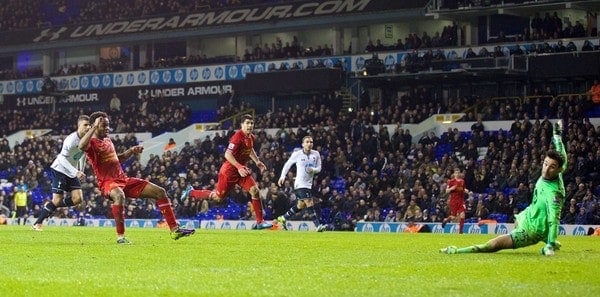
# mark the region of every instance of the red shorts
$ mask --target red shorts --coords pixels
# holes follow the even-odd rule
[[[464,200],[460,199],[450,199],[449,203],[450,213],[451,216],[456,216],[461,213],[464,213],[465,211],[465,207]]]
[[[104,195],[108,197],[111,190],[117,187],[121,188],[125,192],[125,197],[130,198],[139,198],[141,193],[146,186],[149,182],[143,179],[130,177],[123,179],[117,179],[104,181],[101,187],[101,190]]]
[[[227,168],[224,165],[220,170],[218,175],[218,179],[216,189],[216,195],[220,198],[224,198],[227,194],[229,190],[233,188],[237,183],[240,187],[247,192],[254,186],[256,186],[256,182],[250,174],[245,177],[241,177],[235,168],[231,167]]]

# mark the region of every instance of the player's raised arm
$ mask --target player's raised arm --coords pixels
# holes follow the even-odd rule
[[[80,140],[78,145],[79,147],[82,151],[86,151],[88,149],[91,138],[93,137],[96,131],[103,122],[103,117],[97,117],[93,119],[90,118],[90,122],[91,121],[93,120],[93,124],[90,128]]]
[[[559,245],[557,245],[558,229],[560,222],[560,217],[565,198],[565,190],[562,175],[567,165],[567,154],[562,139],[563,122],[560,119],[554,126],[553,142],[556,150],[548,153],[548,156],[544,162],[549,158],[556,161],[556,166],[559,168],[553,169],[557,171],[556,182],[555,188],[550,191],[551,195],[545,197],[546,201],[547,209],[548,237],[546,241],[546,245],[543,249],[543,255],[553,255],[555,250],[558,250]],[[550,166],[548,170],[553,170]]]
[[[122,153],[118,155],[119,162],[123,162],[131,157],[131,156],[142,153],[143,151],[143,146],[140,144],[137,145],[132,147],[128,149]]]

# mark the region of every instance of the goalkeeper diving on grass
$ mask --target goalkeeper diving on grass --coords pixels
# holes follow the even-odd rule
[[[541,241],[546,244],[541,251],[543,255],[550,256],[554,255],[556,251],[560,249],[560,244],[557,240],[560,215],[565,199],[565,189],[563,181],[563,173],[567,166],[567,155],[562,140],[563,121],[559,120],[554,126],[553,140],[554,148],[548,151],[543,161],[541,174],[536,183],[531,204],[515,217],[515,229],[510,234],[502,235],[490,240],[486,243],[462,248],[451,246],[441,249],[440,252],[449,254],[472,253],[490,253],[505,249],[515,249],[534,245]]]

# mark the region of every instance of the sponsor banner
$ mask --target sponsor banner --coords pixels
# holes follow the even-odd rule
[[[155,219],[125,219],[125,228],[157,228],[159,220]],[[114,227],[114,219],[89,219],[83,218],[84,226],[91,227]],[[64,219],[52,217],[48,219],[46,226],[79,226],[78,223],[79,219]],[[192,229],[198,229],[200,226],[197,220],[179,219],[178,221],[181,227]],[[18,219],[8,219],[6,224],[13,225],[18,225]],[[28,218],[25,225],[30,225],[35,222],[35,218]]]
[[[374,57],[370,54],[366,55],[356,55],[349,57],[344,57],[350,61],[344,64],[344,69],[348,70],[348,69],[352,72],[361,71],[365,70],[365,61]],[[393,70],[395,67],[395,65],[403,60],[406,54],[405,52],[390,52],[386,53],[378,53],[377,58],[383,61],[384,65],[387,70]]]
[[[402,9],[423,9],[430,0],[395,1],[385,0],[343,0],[321,1],[297,1],[280,4],[270,3],[246,7],[221,8],[193,13],[184,13],[166,16],[156,16],[135,18],[105,22],[100,22],[69,26],[58,26],[50,28],[39,28],[14,32],[1,32],[0,37],[0,44],[9,45],[70,41],[94,38],[107,38],[120,35],[190,30],[205,30],[214,26],[246,26],[262,23],[276,23],[295,21],[308,18],[334,16],[338,17],[345,16],[351,17],[359,13],[369,13],[379,11],[388,11]]]
[[[470,223],[466,223],[463,230],[465,234],[491,234],[496,235],[509,234],[514,228],[514,224],[505,223],[485,224],[482,225]],[[356,232],[378,232],[401,233],[407,228],[407,222],[358,222],[356,228]],[[586,225],[559,225],[559,235],[586,236],[589,228],[595,228],[598,226]],[[423,223],[427,225],[432,233],[443,233],[447,234],[454,233],[458,233],[458,224],[447,224],[444,229],[441,227],[441,223]]]
[[[174,69],[169,69],[153,70],[149,71],[149,85],[166,85],[186,83],[186,78],[187,70],[184,68],[176,68]]]
[[[54,106],[58,107],[79,106],[91,105],[94,103],[99,103],[103,99],[107,101],[107,105],[110,97],[104,98],[97,92],[92,91],[88,92],[79,92],[71,93],[67,96],[58,98],[53,96],[33,95],[28,94],[16,95],[6,95],[5,97],[4,106],[11,109],[16,110]]]
[[[367,55],[355,55],[351,57],[351,64],[350,71],[354,72],[357,71],[363,71],[364,69],[365,61],[372,58],[371,54]]]
[[[225,80],[240,80],[245,78],[247,73],[261,73],[266,71],[266,63],[250,63],[246,64],[226,65],[225,68]]]
[[[139,103],[139,98],[144,94],[155,97],[160,97],[164,99],[172,99],[183,100],[203,98],[214,98],[220,96],[220,94],[233,91],[233,85],[225,82],[213,82],[213,83],[177,85],[133,86],[120,88],[92,89],[72,90],[66,91],[67,96],[47,96],[36,94],[14,94],[4,95],[4,101],[1,106],[4,108],[18,110],[45,107],[54,107],[58,109],[76,105],[79,107],[89,107],[108,106],[113,93],[117,95],[121,100],[122,104],[133,103]],[[65,81],[70,80],[65,77]]]
[[[132,71],[128,72],[120,72],[114,74],[114,81],[113,83],[114,87],[120,87],[135,86],[148,85],[148,79],[150,75],[150,71]]]
[[[110,73],[105,74],[83,75],[78,77],[74,77],[65,81],[61,76],[59,83],[59,89],[64,90],[80,90],[99,89],[112,88],[114,85],[114,75],[116,74]],[[64,86],[67,81],[68,85]]]
[[[43,83],[43,80],[40,78],[36,79],[30,79],[20,80],[14,81],[14,86],[12,83],[10,86],[11,89],[13,89],[13,93],[18,94],[30,93],[41,92]],[[4,85],[5,82],[0,82],[0,94],[3,93]]]
[[[98,74],[90,74],[75,76],[62,76],[53,78],[57,86],[58,91],[97,90],[111,88],[119,88],[126,87],[182,84],[198,82],[210,82],[230,80],[243,80],[248,73],[263,73],[268,71],[268,65],[274,64],[277,70],[283,63],[289,67],[296,63],[300,69],[305,69],[321,63],[329,68],[341,63],[346,71],[360,71],[364,69],[364,61],[373,55],[358,55],[356,56],[348,56],[313,58],[289,60],[280,60],[267,62],[224,65],[198,66],[194,67],[139,71]],[[0,94],[4,95],[17,94],[40,94],[43,83],[41,77],[36,79],[8,81],[0,81]],[[403,57],[404,53],[394,53],[383,57],[387,67],[393,68],[394,63]]]
[[[253,225],[256,222],[252,220],[205,220],[200,223],[200,229],[225,230],[251,230]],[[307,221],[288,221],[287,224],[288,230],[293,231],[316,231],[316,227],[313,222]]]
[[[317,65],[322,64],[327,68],[333,68],[337,64],[341,64],[345,70],[350,69],[351,65],[351,56],[340,56],[338,57],[313,57],[301,59],[295,59],[277,60],[266,62],[266,71],[279,71],[283,65],[288,69],[292,69],[293,65],[296,64],[300,70],[301,69],[313,68]],[[256,74],[262,71],[254,71]],[[274,69],[269,69],[272,68],[274,67]]]
[[[205,66],[191,67],[186,69],[187,73],[186,77],[189,77],[188,82],[201,82],[220,81],[225,80],[225,71],[226,65],[214,65],[212,66]]]

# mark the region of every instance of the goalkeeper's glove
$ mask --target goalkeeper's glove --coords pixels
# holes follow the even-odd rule
[[[563,123],[561,119],[554,124],[554,135],[562,135],[563,125]]]
[[[542,255],[547,256],[551,256],[555,255],[555,251],[559,250],[558,249],[556,245],[548,243],[543,247],[541,251]]]

